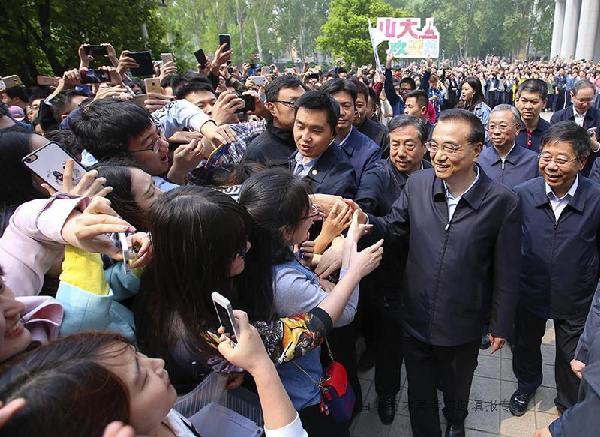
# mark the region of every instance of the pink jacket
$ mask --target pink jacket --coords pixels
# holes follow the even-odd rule
[[[24,297],[19,297],[16,299],[26,305],[26,311],[23,317],[23,321],[26,328],[30,331],[33,341],[37,341],[44,344],[58,336],[60,326],[63,320],[64,311],[60,303],[53,298],[48,296],[28,296]]]
[[[30,296],[39,294],[43,284],[44,276],[53,265],[61,260],[63,256],[65,242],[61,235],[63,225],[73,210],[86,204],[88,198],[74,197],[63,194],[59,194],[48,199],[39,199],[28,202],[20,206],[10,220],[9,224],[0,240],[0,263],[5,273],[4,280],[16,296]]]

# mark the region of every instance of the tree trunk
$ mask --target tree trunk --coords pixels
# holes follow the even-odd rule
[[[238,25],[239,33],[240,46],[241,60],[242,65],[245,61],[244,45],[243,26],[243,18],[241,12],[239,1],[240,0],[236,0],[236,17]]]
[[[260,61],[263,61],[263,53],[260,39],[259,28],[255,17],[253,17],[253,23],[255,31],[257,49]]]

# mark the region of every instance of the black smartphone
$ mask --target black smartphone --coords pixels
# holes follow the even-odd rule
[[[80,73],[80,80],[81,84],[88,84],[95,83],[110,82],[111,80],[109,72],[105,70],[95,69],[81,69],[79,73]]]
[[[230,34],[219,34],[219,44],[220,46],[224,44],[226,44],[224,51],[229,51],[231,48],[231,44],[230,46],[231,40]]]
[[[128,50],[127,56],[128,56],[135,60],[139,67],[130,70],[131,74],[138,77],[145,76],[153,76],[155,72],[154,69],[152,55],[150,51],[132,52]]]
[[[255,101],[254,96],[246,94],[241,95],[241,97],[244,102],[244,108],[240,111],[245,112],[254,111],[255,109]]]
[[[203,68],[205,67],[207,63],[207,59],[203,49],[198,49],[194,54],[199,65]]]
[[[100,45],[84,45],[84,50],[86,54],[86,55],[97,56],[107,55],[108,54],[106,46]]]

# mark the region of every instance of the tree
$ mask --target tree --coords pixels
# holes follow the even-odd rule
[[[96,44],[111,42],[118,52],[122,49],[139,50],[152,49],[155,55],[161,51],[164,30],[156,15],[157,3],[153,0],[132,0],[125,3],[119,0],[104,0],[100,1],[82,0],[71,0],[67,2],[55,0],[25,0],[21,2],[0,2],[0,14],[3,18],[3,24],[0,28],[0,36],[4,42],[0,55],[0,65],[7,69],[0,74],[19,74],[26,83],[35,84],[37,75],[44,74],[59,75],[67,69],[78,66],[78,46],[85,42]],[[149,40],[145,41],[141,30],[144,23],[148,31]]]
[[[332,0],[327,20],[321,29],[320,35],[317,39],[317,46],[327,51],[331,51],[335,57],[343,58],[347,63],[364,64],[373,63],[373,53],[368,30],[368,18],[375,24],[377,17],[401,17],[409,15],[403,10],[395,8],[381,0]]]

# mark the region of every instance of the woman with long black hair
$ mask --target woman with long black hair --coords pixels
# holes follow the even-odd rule
[[[461,86],[461,94],[459,103],[456,107],[465,109],[477,116],[484,126],[486,143],[488,139],[488,125],[491,108],[486,104],[481,81],[480,79],[474,76],[468,76],[463,82]]]

